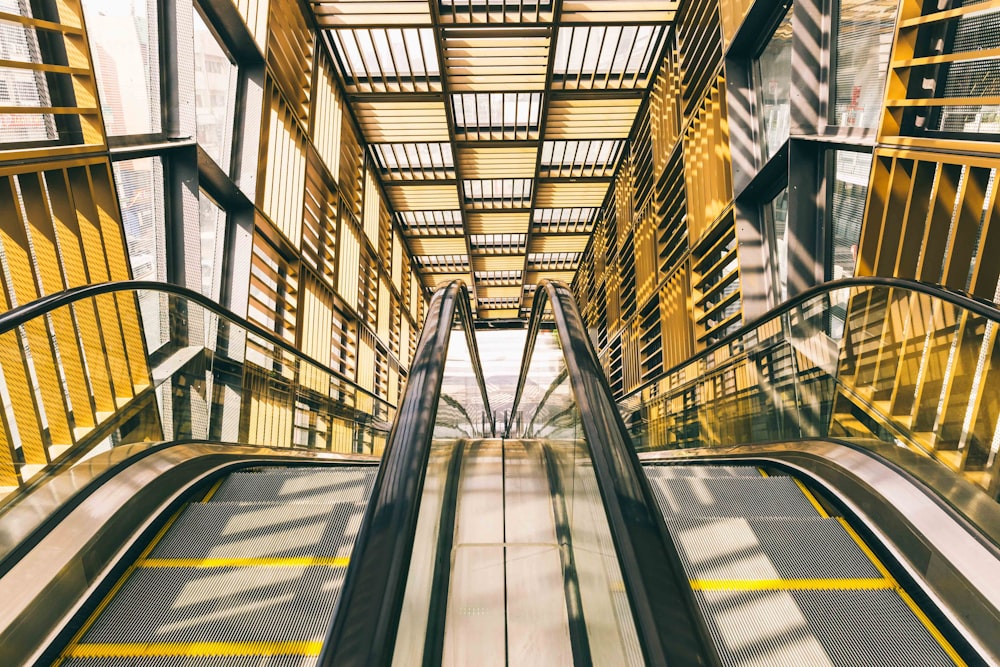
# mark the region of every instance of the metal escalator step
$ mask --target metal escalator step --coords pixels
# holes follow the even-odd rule
[[[81,639],[80,644],[118,643],[273,642],[314,642],[322,640],[336,604],[346,568],[318,566],[290,567],[254,566],[250,567],[187,568],[137,568]]]
[[[652,475],[649,480],[664,517],[682,516],[691,517],[815,517],[819,514],[791,477],[663,478]]]
[[[254,558],[349,557],[366,505],[365,500],[332,504],[242,503],[214,502],[189,505],[165,537],[159,542],[150,554],[150,558]]]
[[[61,667],[315,667],[318,658],[314,656],[280,655],[248,655],[246,656],[207,656],[134,657],[70,658],[61,663]]]
[[[824,518],[742,518],[726,517],[704,518],[673,517],[665,520],[677,547],[688,578],[694,580],[845,579],[879,578],[883,575],[837,520]]]
[[[706,478],[729,477],[751,477],[758,478],[762,477],[760,470],[753,466],[724,466],[702,465],[668,465],[646,464],[644,467],[648,476],[662,478]]]
[[[340,502],[367,502],[377,471],[375,467],[345,466],[322,468],[279,468],[248,472],[237,472],[229,475],[212,497],[210,502],[270,502],[330,504]]]
[[[739,667],[786,665],[797,667],[826,665],[899,667],[953,665],[953,660],[911,610],[894,589],[877,590],[695,591],[696,602],[702,609],[723,666]]]

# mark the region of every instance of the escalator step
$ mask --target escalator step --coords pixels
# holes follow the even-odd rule
[[[702,465],[659,465],[645,464],[645,468],[648,476],[663,479],[688,478],[748,477],[758,478],[762,477],[760,470],[753,466],[724,466]]]
[[[896,666],[900,667],[954,665],[953,659],[894,589],[881,590],[695,591],[696,602],[702,608],[723,666],[784,665]]]
[[[331,504],[341,502],[367,502],[377,471],[375,467],[345,466],[334,468],[281,468],[250,472],[237,472],[230,475],[211,498],[211,502],[270,502]]]
[[[665,520],[680,554],[688,579],[696,580],[852,579],[881,578],[883,574],[862,550],[838,520],[827,518],[696,518],[676,517]]]
[[[82,638],[80,644],[120,643],[130,645],[157,643],[187,643],[318,642],[323,638],[339,594],[345,571],[344,567],[306,566],[255,566],[251,567],[173,568],[137,568]]]
[[[315,667],[318,658],[314,656],[282,655],[249,655],[247,656],[196,656],[134,657],[71,658],[62,662],[60,667]]]
[[[817,517],[818,512],[791,477],[663,478],[656,475],[647,475],[664,517],[684,516],[689,517]]]
[[[331,504],[245,503],[212,502],[188,506],[169,532],[157,545],[149,556],[155,559],[256,558],[349,557],[365,508],[365,501]]]

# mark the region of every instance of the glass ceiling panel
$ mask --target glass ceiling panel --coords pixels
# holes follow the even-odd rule
[[[559,253],[532,253],[528,254],[528,269],[536,271],[553,271],[576,270],[582,253],[575,253],[561,252]]]
[[[414,260],[421,269],[428,272],[443,273],[461,273],[470,271],[469,257],[466,255],[427,255],[421,256],[414,256]]]
[[[511,297],[493,297],[479,298],[478,303],[480,308],[488,309],[519,308],[521,299],[518,295]]]
[[[453,235],[461,232],[462,226],[461,210],[438,210],[436,211],[405,211],[397,212],[397,219],[404,232],[422,235]]]
[[[464,22],[527,22],[550,21],[552,17],[553,0],[439,0],[439,10],[443,21]]]
[[[541,113],[543,93],[465,93],[452,95],[452,102],[457,138],[468,140],[528,139],[537,137]]]
[[[341,29],[329,31],[345,83],[348,87],[365,88],[372,92],[417,91],[421,90],[440,89],[440,68],[434,38],[434,31],[430,28],[382,28],[378,29]]]
[[[541,175],[549,177],[608,177],[612,175],[618,161],[624,141],[618,140],[609,140],[585,141],[567,140],[545,141],[542,146],[541,163]]]
[[[523,254],[526,248],[527,234],[490,234],[480,235],[470,235],[470,240],[473,252],[487,254]]]
[[[455,177],[455,166],[451,144],[444,142],[434,143],[406,143],[372,144],[371,149],[376,162],[384,178],[391,180],[446,179]]]
[[[521,284],[523,271],[510,270],[512,271],[477,271],[474,275],[475,280],[478,285],[489,287],[517,286]]]
[[[572,89],[645,87],[653,64],[662,47],[663,25],[650,26],[571,26],[559,28],[553,70],[553,86]]]
[[[463,187],[466,203],[476,208],[522,208],[530,205],[533,181],[532,179],[479,179],[463,181]]]
[[[563,233],[571,234],[592,232],[600,209],[591,207],[580,207],[578,208],[544,209],[534,209],[532,219],[532,232],[544,234]]]

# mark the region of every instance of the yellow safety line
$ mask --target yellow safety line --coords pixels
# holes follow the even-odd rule
[[[293,557],[289,558],[275,557],[257,558],[147,558],[141,563],[141,567],[152,568],[179,568],[183,567],[202,568],[264,566],[315,566],[346,567],[349,563],[349,557]]]
[[[222,477],[213,485],[202,499],[201,501],[202,503],[209,502],[224,482],[226,478]]]
[[[956,664],[964,667],[967,665],[947,640],[911,597],[901,588],[897,586],[896,591],[918,619],[924,626],[945,652]]]
[[[891,574],[888,570],[875,555],[868,546],[850,525],[842,516],[837,518],[845,530],[872,563],[879,571],[883,577],[890,580],[894,580]]]
[[[830,516],[809,489],[798,479],[793,477],[793,480],[816,510],[822,518],[830,518]]]
[[[865,590],[888,589],[896,587],[893,581],[880,578],[805,578],[801,579],[709,579],[689,580],[693,590],[845,590]]]
[[[911,597],[900,587],[891,574],[856,532],[842,516],[837,518],[846,531],[879,571],[883,574],[883,577],[892,582],[894,588],[897,593],[948,656],[958,665],[965,666],[966,664],[947,640]]]
[[[79,641],[91,627],[100,615],[104,611],[127,580],[166,533],[180,515],[184,508],[183,505],[164,525],[136,560],[130,565],[89,617],[73,637],[60,657],[55,663],[56,667],[71,655],[71,651],[78,645]]]
[[[285,655],[318,656],[321,650],[322,642],[316,641],[291,641],[289,642],[194,642],[188,643],[176,642],[140,643],[95,643],[79,644],[66,651],[66,657],[77,658],[111,658],[185,656],[232,656],[255,655]]]

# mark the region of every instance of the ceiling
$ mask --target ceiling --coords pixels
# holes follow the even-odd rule
[[[472,289],[474,311],[481,320],[525,317],[535,284],[543,277],[571,281],[588,241],[653,72],[661,56],[667,25],[673,20],[678,0],[310,0],[309,4],[337,61],[345,90],[425,284],[430,287],[461,277]]]

